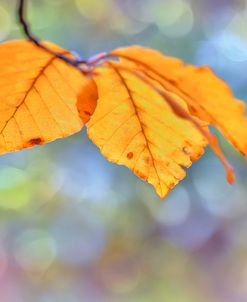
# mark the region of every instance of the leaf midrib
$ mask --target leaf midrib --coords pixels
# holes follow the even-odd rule
[[[133,106],[135,113],[137,117],[143,134],[146,144],[146,148],[147,148],[152,160],[153,166],[158,179],[161,192],[162,196],[163,194],[163,189],[161,184],[161,180],[158,173],[156,166],[154,157],[151,150],[149,146],[149,143],[147,138],[140,118],[138,114],[138,112],[136,108],[134,99],[132,95],[132,93],[127,84],[124,78],[117,68],[112,64],[109,61],[108,63],[111,67],[116,73],[121,80],[128,94]],[[147,179],[148,181],[148,178]]]
[[[39,72],[37,76],[38,77],[35,77],[30,87],[25,94],[22,101],[20,103],[15,109],[13,113],[6,122],[5,124],[0,131],[0,133],[1,135],[7,126],[10,120],[14,117],[16,113],[19,109],[25,102],[26,99],[31,91],[32,90],[39,79],[44,73],[45,71],[52,63],[56,58],[55,56],[52,56],[45,65]]]

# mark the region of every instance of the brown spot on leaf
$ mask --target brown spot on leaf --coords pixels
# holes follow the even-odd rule
[[[30,139],[27,143],[27,145],[31,147],[31,146],[38,145],[42,144],[43,143],[43,139],[39,138],[34,138]]]
[[[133,157],[133,152],[129,152],[127,155],[128,160],[129,159],[132,159]]]
[[[83,110],[85,111],[83,111],[86,116],[87,114],[90,118],[91,114],[89,111]]]
[[[169,79],[169,83],[173,85],[176,85],[178,83],[173,79]]]
[[[204,71],[208,72],[211,72],[210,68],[207,66],[200,66],[196,68],[195,71],[198,72],[206,72]]]
[[[138,176],[144,181],[148,180],[147,179],[147,175],[146,175],[139,170],[135,170],[134,173]]]
[[[193,106],[191,105],[190,104],[189,109],[192,114],[196,114],[197,113],[197,109]]]
[[[175,182],[172,182],[167,185],[168,189],[172,189],[176,184]]]
[[[183,147],[182,149],[185,154],[190,155],[190,151],[189,153],[188,147]]]
[[[145,158],[143,159],[146,164],[149,165],[150,165],[151,162],[152,164],[152,160],[149,156],[145,156],[147,157],[143,157]]]

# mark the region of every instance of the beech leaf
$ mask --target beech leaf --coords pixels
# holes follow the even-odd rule
[[[84,77],[82,73],[62,61],[56,57],[39,48],[32,43],[27,41],[11,41],[0,44],[0,77],[1,81],[0,98],[0,154],[12,151],[17,150],[52,141],[58,138],[62,138],[80,131],[83,125],[82,119],[79,117],[76,104],[78,95],[81,91],[81,100],[83,99],[84,88],[88,86],[91,81]],[[69,54],[67,51],[51,43],[44,43],[54,50],[65,54]],[[97,100],[91,98],[90,108],[94,108]],[[84,99],[88,99],[88,88],[87,88]],[[79,105],[83,107],[82,100]],[[97,89],[90,85],[91,89]],[[93,110],[87,108],[91,113]]]
[[[158,93],[145,83],[129,72],[123,71],[119,68],[119,65],[113,62],[108,62],[109,68],[101,69],[101,75],[96,78],[96,82],[99,96],[97,107],[95,111],[87,125],[88,135],[99,148],[105,157],[112,161],[129,167],[134,173],[154,186],[160,197],[164,198],[172,187],[185,177],[185,172],[181,166],[189,167],[194,159],[198,159],[203,153],[203,148],[207,143],[205,139],[201,134],[188,120],[182,119],[175,114],[173,112],[169,106]],[[186,105],[181,99],[177,98],[181,105],[186,109]]]

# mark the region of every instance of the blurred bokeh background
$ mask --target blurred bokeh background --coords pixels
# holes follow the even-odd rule
[[[188,177],[173,190],[165,201],[160,200],[150,186],[137,178],[126,168],[107,162],[96,147],[90,142],[84,130],[73,136],[43,146],[5,155],[0,158],[0,301],[5,302],[106,302],[110,301],[150,302],[247,302],[247,163],[229,144],[222,141],[225,151],[236,169],[237,182],[233,187],[227,184],[222,166],[209,150],[188,172]],[[140,44],[158,49],[167,54],[180,57],[187,62],[199,65],[206,64],[211,66],[219,76],[227,80],[237,97],[247,100],[247,0],[241,0],[29,0],[29,18],[34,32],[43,39],[53,41],[77,52],[84,57],[122,45]],[[16,20],[16,0],[0,0],[0,41],[23,37]]]

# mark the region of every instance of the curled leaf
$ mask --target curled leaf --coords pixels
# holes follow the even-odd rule
[[[83,89],[82,89],[78,96],[77,101],[77,108],[80,116],[84,124],[85,124],[90,120],[91,116],[94,112],[97,105],[98,94],[97,87],[94,80],[90,79],[84,84]]]

